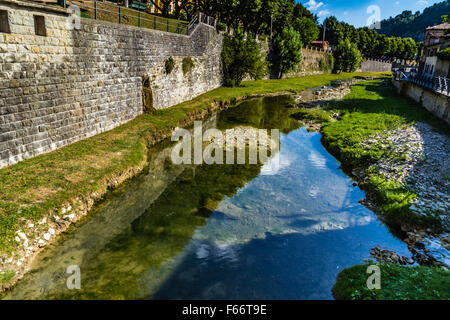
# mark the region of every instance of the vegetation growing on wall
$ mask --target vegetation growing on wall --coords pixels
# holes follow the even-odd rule
[[[165,62],[165,73],[168,75],[172,72],[175,66],[175,62],[173,58],[174,57],[169,57]]]
[[[182,62],[182,66],[183,74],[185,75],[191,72],[192,70],[195,66],[195,64],[191,57],[185,57]]]
[[[325,53],[324,57],[319,60],[319,69],[324,72],[329,72],[333,71],[334,67],[334,59],[333,55],[329,53]]]
[[[151,87],[150,78],[147,74],[145,75],[144,75],[142,80],[143,100],[144,111],[149,112],[153,112],[156,110],[153,106],[153,93]]]
[[[240,29],[237,29],[233,35],[225,35],[223,45],[222,58],[225,86],[239,86],[243,79],[247,76],[249,76],[253,79],[261,79],[266,73],[266,64],[262,56],[260,46],[251,35],[246,36]]]

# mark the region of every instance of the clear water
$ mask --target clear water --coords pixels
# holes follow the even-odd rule
[[[319,133],[309,133],[289,116],[289,110],[283,107],[289,98],[268,98],[251,100],[210,119],[209,125],[224,129],[239,125],[249,125],[260,128],[277,128],[283,130],[280,152],[271,158],[279,157],[281,167],[277,169],[270,162],[265,165],[228,165],[176,166],[168,161],[172,145],[166,143],[152,150],[149,172],[115,191],[84,220],[38,257],[31,272],[3,298],[10,299],[332,299],[331,289],[340,270],[369,258],[369,250],[378,245],[406,256],[410,255],[405,243],[396,238],[374,213],[357,202],[366,196],[339,168],[339,163],[321,145]],[[81,270],[81,290],[68,290],[66,268],[71,265],[79,265]]]

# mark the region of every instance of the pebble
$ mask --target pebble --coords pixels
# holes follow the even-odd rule
[[[47,241],[49,241],[51,237],[51,234],[49,233],[45,233],[43,236],[43,238]]]
[[[419,197],[413,202],[410,208],[417,216],[427,216],[430,212],[440,216],[444,230],[450,230],[450,181],[448,177],[450,166],[449,156],[450,152],[450,139],[445,135],[435,131],[427,124],[418,122],[414,125],[375,135],[363,142],[361,146],[369,150],[377,145],[386,149],[393,155],[403,155],[399,157],[387,157],[380,160],[369,168],[384,174],[386,178],[398,181],[402,183],[413,192]]]

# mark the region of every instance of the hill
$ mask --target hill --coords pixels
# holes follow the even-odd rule
[[[438,24],[442,22],[442,15],[450,14],[450,0],[448,0],[443,2],[435,4],[427,8],[421,13],[420,12],[412,13],[412,11],[405,11],[393,18],[386,19],[381,21],[381,29],[376,31],[380,34],[385,34],[386,36],[405,37],[410,37],[419,42],[423,41],[424,31],[426,27]]]

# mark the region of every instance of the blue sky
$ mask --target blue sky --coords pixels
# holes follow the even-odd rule
[[[399,14],[405,10],[411,10],[412,12],[421,11],[427,7],[444,0],[297,0],[314,13],[318,15],[321,23],[325,17],[332,15],[336,16],[339,20],[344,21],[357,27],[361,27],[366,25],[367,21],[371,16],[378,15],[378,11],[382,19]],[[374,9],[369,13],[367,13],[368,8],[374,5],[380,9]]]

